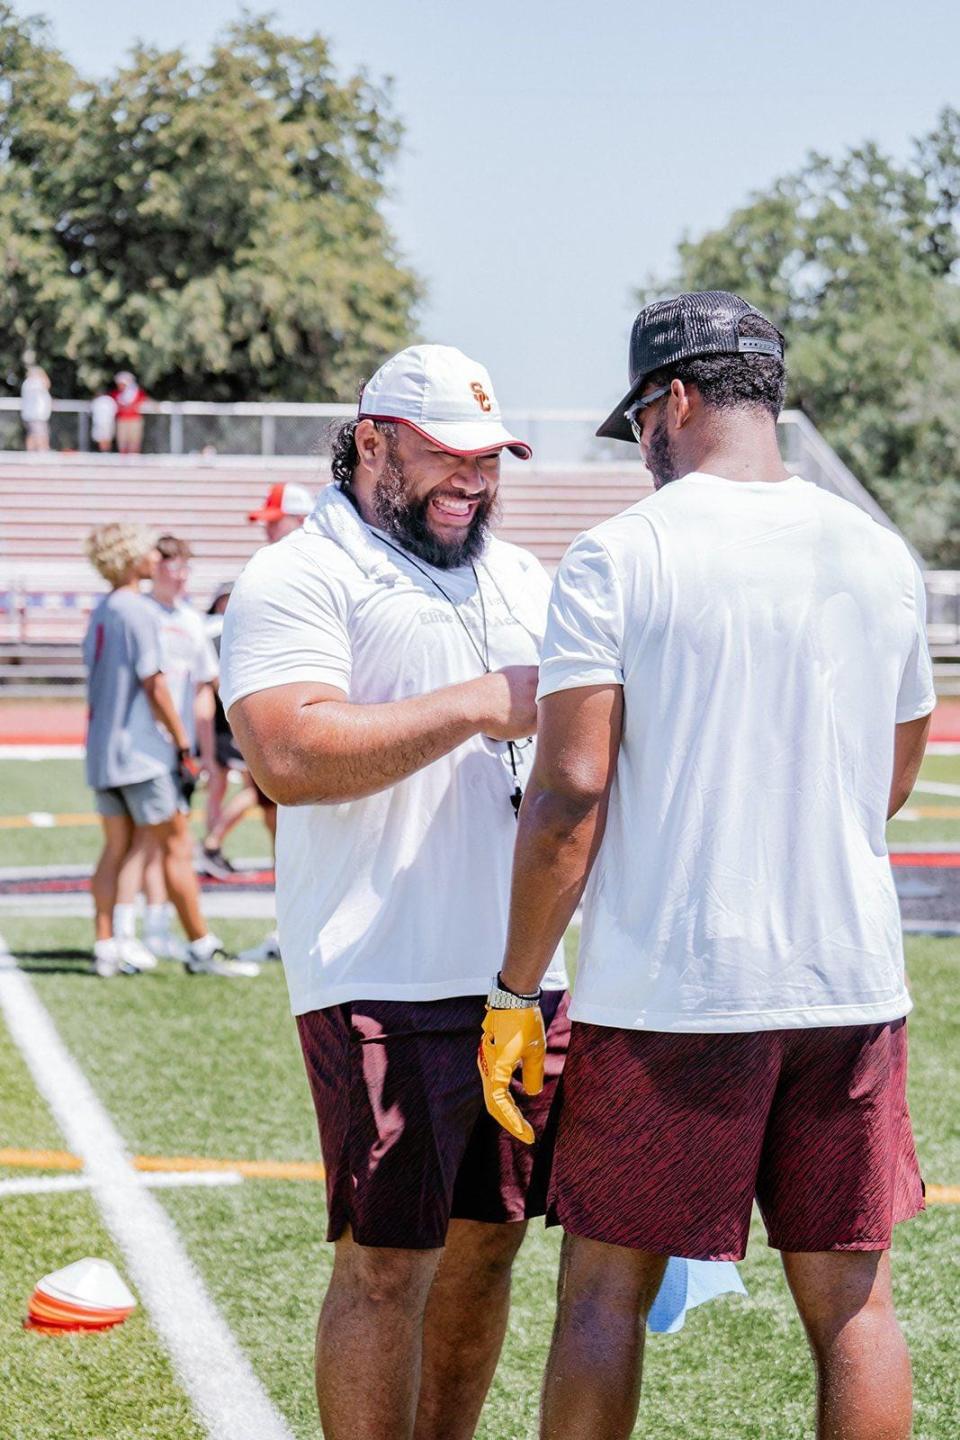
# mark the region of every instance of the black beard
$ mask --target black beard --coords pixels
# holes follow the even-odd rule
[[[389,453],[382,476],[376,483],[373,497],[377,523],[397,540],[404,549],[436,568],[450,569],[467,564],[481,556],[486,545],[490,526],[497,516],[496,494],[486,493],[479,499],[470,524],[462,539],[455,541],[445,541],[437,537],[429,528],[427,517],[431,494],[415,501],[408,500],[405,472],[402,462],[395,453]]]
[[[652,433],[645,458],[647,467],[653,478],[656,490],[679,478],[679,470],[667,430],[665,417],[661,416]]]

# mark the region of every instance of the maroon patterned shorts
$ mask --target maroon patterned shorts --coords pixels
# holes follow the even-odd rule
[[[481,996],[421,1002],[357,1001],[300,1015],[297,1024],[317,1116],[326,1174],[329,1240],[336,1240],[348,1226],[358,1244],[423,1250],[443,1246],[450,1218],[500,1223],[544,1214],[555,1124],[550,1112],[569,1039],[567,992],[545,992],[542,1005],[547,1032],[546,1079],[540,1096],[525,1096],[516,1078],[512,1092],[538,1138],[532,1147],[514,1140],[485,1112],[476,1058],[485,1006]]]
[[[690,1258],[738,1260],[745,1254],[753,1199],[757,1199],[772,1247],[787,1251],[882,1250],[890,1246],[892,1225],[923,1209],[923,1192],[906,1100],[907,1042],[904,1020],[886,1024],[725,1034],[662,1033],[574,1023],[562,1088],[548,1218],[573,1234],[616,1245]]]

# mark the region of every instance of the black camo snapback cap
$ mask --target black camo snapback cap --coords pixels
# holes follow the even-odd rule
[[[637,400],[648,374],[685,359],[712,354],[735,353],[768,354],[783,358],[783,342],[738,334],[738,325],[744,315],[761,313],[737,295],[721,291],[688,292],[647,306],[638,313],[633,324],[629,352],[630,389],[596,432],[597,436],[636,443],[624,412]]]

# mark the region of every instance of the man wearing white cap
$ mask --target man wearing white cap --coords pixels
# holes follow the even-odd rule
[[[550,1144],[548,1115],[567,1040],[565,973],[557,957],[544,980],[545,1051],[525,1077],[533,1096],[515,1091],[524,1118],[523,1141],[507,1135],[483,1111],[476,1085],[476,1031],[505,933],[515,817],[536,723],[534,693],[550,583],[531,554],[491,537],[504,448],[526,460],[531,450],[504,427],[487,370],[450,346],[409,347],[383,365],[363,390],[358,416],[340,428],[332,451],[333,478],[300,532],[254,555],[231,596],[222,644],[222,698],[253,776],[279,803],[277,916],[284,964],[319,1122],[335,1261],[317,1335],[317,1392],[326,1439],[464,1440],[473,1434],[508,1320],[510,1267],[529,1216],[543,1213]]]
[[[277,483],[271,487],[261,508],[249,513],[249,522],[263,524],[268,544],[273,544],[300,527],[313,508],[313,499],[306,487],[293,483]]]

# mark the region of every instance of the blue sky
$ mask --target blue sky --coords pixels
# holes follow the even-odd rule
[[[633,287],[652,273],[667,274],[678,238],[716,226],[749,192],[799,164],[809,149],[834,153],[867,137],[904,156],[911,137],[929,129],[944,103],[960,104],[960,6],[946,1],[815,0],[777,5],[750,0],[687,0],[687,4],[505,0],[273,0],[277,20],[292,31],[325,33],[341,68],[394,76],[396,107],[408,127],[404,153],[391,178],[390,216],[403,251],[427,282],[429,297],[420,319],[424,338],[457,344],[490,367],[503,406],[609,408],[623,392]],[[111,68],[136,38],[201,54],[217,31],[241,10],[235,0],[125,0],[20,0],[19,7],[48,15],[57,41],[80,70],[93,75]]]

